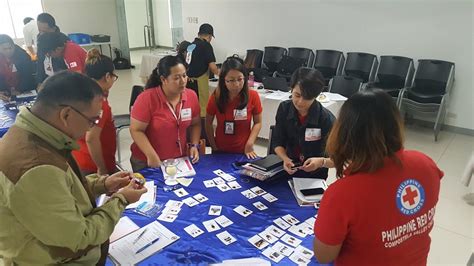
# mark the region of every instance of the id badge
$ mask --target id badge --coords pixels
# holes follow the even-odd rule
[[[181,110],[181,121],[190,121],[192,117],[192,115],[191,108],[186,108]]]
[[[321,139],[321,129],[319,128],[306,128],[305,135],[305,141],[316,141]]]
[[[233,121],[225,121],[224,126],[224,131],[225,135],[234,135],[235,133],[235,122]]]
[[[234,109],[234,114],[235,120],[247,120],[247,108],[245,108],[240,110],[238,109]]]
[[[17,72],[17,68],[16,68],[15,64],[12,64],[12,65],[11,69],[12,68],[11,72],[13,73]]]

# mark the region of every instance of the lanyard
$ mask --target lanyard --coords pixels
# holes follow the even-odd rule
[[[180,155],[182,156],[183,154],[180,136],[180,127],[181,113],[183,104],[180,98],[179,104],[178,102],[179,106],[178,115],[176,115],[175,111],[170,103],[167,100],[167,105],[169,109],[176,121],[177,127],[177,145],[180,151]]]

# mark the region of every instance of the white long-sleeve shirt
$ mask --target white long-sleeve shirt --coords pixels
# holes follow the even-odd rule
[[[38,32],[37,22],[34,20],[32,20],[26,24],[23,29],[24,39],[26,47],[32,46],[35,52],[36,52],[37,46],[37,38],[39,31]]]

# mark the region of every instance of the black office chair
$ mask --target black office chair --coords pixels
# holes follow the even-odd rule
[[[272,140],[274,135],[273,136],[273,131],[275,127],[275,125],[271,125],[270,127],[269,134],[269,138],[267,148],[267,155],[274,154],[275,154],[274,149],[276,147],[273,147],[274,145]]]
[[[341,51],[329,50],[316,50],[316,54],[313,67],[321,72],[325,79],[326,87],[329,83],[330,79],[337,75],[341,75],[345,59],[344,55]]]
[[[311,49],[305,48],[296,47],[292,47],[288,49],[288,55],[284,56],[282,60],[278,66],[277,70],[274,75],[276,77],[283,77],[289,82],[292,74],[300,67],[311,67],[313,63],[314,59],[314,53]]]
[[[330,80],[329,85],[329,92],[333,93],[337,93],[343,96],[348,98],[362,89],[363,80],[361,79],[349,76],[335,76]]]
[[[420,59],[418,62],[418,66],[412,83],[412,87],[408,88],[402,90],[400,98],[400,106],[403,115],[405,112],[421,116],[437,115],[434,126],[434,133],[435,141],[437,141],[439,132],[446,115],[446,111],[451,89],[454,83],[455,67],[455,63],[440,60]]]
[[[246,55],[244,62],[245,67],[250,71],[252,71],[257,68],[261,68],[262,66],[262,58],[263,60],[264,51],[257,49],[248,49]]]
[[[120,141],[120,133],[122,130],[130,127],[130,113],[128,114],[123,114],[115,115],[113,116],[114,122],[116,129],[116,138],[117,154],[118,160],[115,164],[122,165],[120,164],[122,160],[121,156]],[[136,85],[132,87],[132,88],[129,106],[129,112],[130,112],[133,105],[139,94],[143,92],[144,91],[144,87],[142,86]]]
[[[380,56],[380,63],[378,66],[375,76],[375,81],[368,84],[366,88],[371,89],[377,88],[385,91],[393,97],[398,107],[400,104],[400,93],[404,87],[405,88],[410,87],[413,77],[415,71],[414,66],[413,59],[407,57],[397,56]]]
[[[287,53],[287,50],[285,48],[273,46],[268,46],[264,48],[264,54],[263,58],[264,68],[268,70],[268,72],[272,75],[277,69],[278,65],[282,59],[284,55],[288,54]]]
[[[377,68],[378,62],[377,58],[374,54],[355,52],[348,52],[347,55],[347,59],[344,66],[342,73],[345,75],[354,77],[362,79],[364,83],[371,82],[374,80],[375,72]]]

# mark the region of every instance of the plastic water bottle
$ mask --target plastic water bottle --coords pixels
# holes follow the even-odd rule
[[[249,73],[248,82],[248,87],[254,87],[254,75],[253,71]]]

